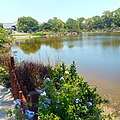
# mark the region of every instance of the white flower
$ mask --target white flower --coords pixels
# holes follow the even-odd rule
[[[69,74],[69,71],[65,71],[65,74]]]
[[[63,76],[62,78],[61,76],[60,80],[64,80]]]
[[[46,96],[46,92],[44,91],[40,94],[42,96]]]
[[[80,101],[78,97],[75,101],[76,104],[77,102],[77,105]]]
[[[80,116],[78,119],[79,120],[81,120]]]
[[[87,110],[87,107],[85,105],[84,109]]]
[[[49,82],[50,82],[50,78],[46,78],[46,81]]]
[[[78,86],[77,88],[76,86],[75,90],[79,90]]]
[[[25,110],[25,114],[29,120],[30,119],[33,118],[35,114],[35,112],[29,110]]]
[[[35,90],[42,96],[46,96],[46,92],[42,90]]]
[[[59,95],[61,93],[57,92],[56,91],[56,95]]]
[[[58,108],[58,104],[54,107]]]
[[[57,103],[60,103],[60,100],[57,100]]]
[[[87,102],[87,105],[92,106],[93,104],[91,102]]]

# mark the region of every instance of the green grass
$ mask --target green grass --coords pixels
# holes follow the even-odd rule
[[[32,34],[26,34],[28,33],[24,34],[12,34],[12,36],[28,36]]]

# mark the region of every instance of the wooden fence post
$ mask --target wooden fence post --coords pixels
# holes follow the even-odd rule
[[[35,112],[35,113],[39,110],[38,109],[36,105],[38,102],[39,95],[37,91],[32,91],[28,94],[30,94],[30,102],[32,103],[32,107],[31,105],[30,110]],[[34,118],[32,119],[37,120],[38,120],[38,116],[35,114]]]

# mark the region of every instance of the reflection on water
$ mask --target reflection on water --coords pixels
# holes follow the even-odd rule
[[[30,60],[39,62],[41,61],[45,63],[46,63],[49,59],[51,63],[55,63],[57,58],[58,59],[62,61],[63,61],[68,65],[74,61],[76,62],[79,74],[85,77],[85,80],[89,82],[92,85],[98,86],[99,91],[103,94],[111,94],[112,98],[117,101],[119,101],[120,99],[120,94],[119,96],[120,90],[119,86],[120,84],[120,33],[108,33],[100,34],[96,33],[98,34],[82,34],[78,36],[68,36],[60,38],[36,38],[31,40],[27,40],[17,41],[15,43],[12,47],[11,50],[12,52],[17,51],[16,56],[18,60],[24,59],[25,60]]]

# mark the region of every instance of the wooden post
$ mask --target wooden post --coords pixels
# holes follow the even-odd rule
[[[14,69],[14,57],[11,57],[10,60],[11,68]]]
[[[22,102],[22,91],[19,91],[19,98]]]
[[[20,80],[20,87],[22,91],[23,89],[23,82],[24,81]]]
[[[26,99],[27,95],[27,87],[25,85],[23,88],[23,93]]]
[[[23,104],[27,104],[25,103],[27,102],[22,91],[19,91],[19,98]]]
[[[36,105],[38,102],[39,95],[38,92],[34,91],[31,91],[30,94],[30,102],[32,103],[32,107],[31,105],[30,110],[35,112],[36,113],[38,109]],[[34,120],[38,120],[38,117],[35,113],[34,119],[33,117]]]

